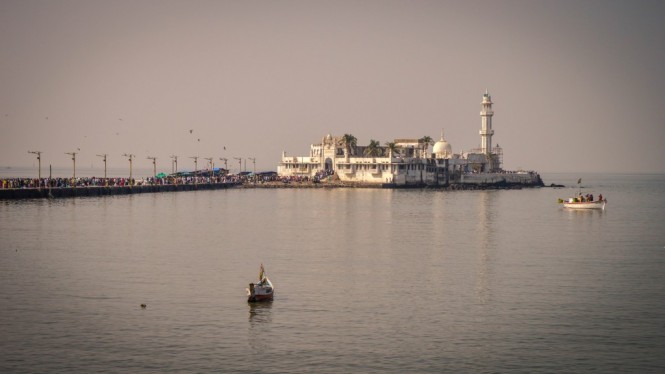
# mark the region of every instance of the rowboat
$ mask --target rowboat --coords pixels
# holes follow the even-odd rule
[[[571,209],[600,209],[604,210],[608,200],[604,199],[595,201],[587,201],[581,202],[574,198],[570,198],[566,201],[563,201],[563,207]]]
[[[259,275],[259,281],[255,284],[250,282],[248,290],[246,289],[248,297],[248,302],[256,302],[273,301],[274,289],[273,285],[266,275],[263,264],[261,264]]]

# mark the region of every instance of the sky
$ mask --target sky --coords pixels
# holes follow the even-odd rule
[[[49,0],[0,0],[0,168],[36,165],[36,156],[27,151],[42,151],[42,166],[67,167],[73,162],[67,152],[77,152],[77,164],[104,168],[99,154],[108,154],[108,167],[126,167],[126,154],[135,154],[135,167],[152,168],[150,157],[156,157],[158,170],[171,171],[171,155],[179,156],[179,170],[194,170],[193,156],[215,159],[216,167],[226,158],[233,173],[237,158],[254,158],[256,170],[276,170],[283,151],[292,156],[308,155],[310,145],[327,135],[353,134],[363,146],[373,139],[383,143],[398,138],[445,137],[455,153],[480,147],[480,104],[486,89],[494,100],[493,143],[503,147],[504,169],[549,172],[665,172],[665,55],[665,1],[592,0],[396,1],[289,1]]]

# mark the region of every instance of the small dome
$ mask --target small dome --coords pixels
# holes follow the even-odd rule
[[[437,156],[441,156],[444,157],[449,155],[452,154],[452,147],[447,141],[443,140],[435,143],[433,147],[433,154],[434,152]]]
[[[447,158],[451,156],[452,154],[452,146],[447,142],[443,136],[443,132],[441,138],[441,139],[434,144],[433,149],[433,153],[435,154],[436,158]]]

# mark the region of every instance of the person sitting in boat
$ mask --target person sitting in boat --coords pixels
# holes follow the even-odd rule
[[[594,201],[594,197],[593,194],[589,194],[589,199],[588,201],[592,202]]]

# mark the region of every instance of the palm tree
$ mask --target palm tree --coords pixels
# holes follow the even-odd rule
[[[418,141],[422,144],[423,148],[422,152],[424,155],[426,151],[429,146],[429,145],[433,145],[433,140],[431,137],[426,135],[427,136],[424,136]]]
[[[374,157],[378,155],[380,150],[380,142],[375,140],[370,140],[368,147],[365,150],[365,155]]]
[[[347,151],[347,154],[350,155],[352,150],[356,148],[357,142],[357,138],[354,136],[350,134],[345,134],[342,136],[342,140],[344,144]]]
[[[396,143],[392,142],[386,142],[385,145],[389,151],[389,158],[391,158],[392,159],[397,147]]]

